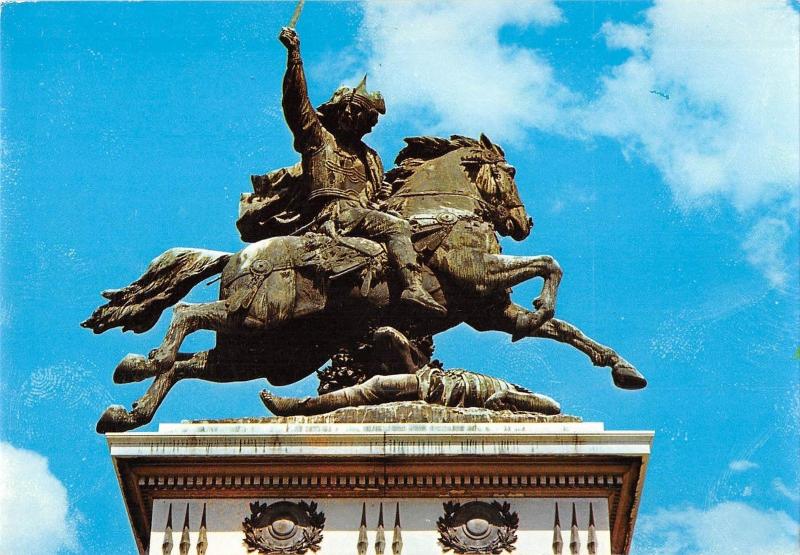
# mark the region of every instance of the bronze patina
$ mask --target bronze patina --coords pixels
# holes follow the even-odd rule
[[[365,80],[354,88],[342,88],[315,111],[308,97],[296,31],[286,27],[278,37],[288,50],[282,107],[301,160],[297,165],[252,178],[254,193],[243,197],[237,227],[248,246],[236,253],[189,248],[172,248],[154,259],[140,278],[122,289],[102,292],[107,301],[81,324],[98,334],[115,327],[140,333],[152,328],[166,308],[176,305],[163,343],[146,356],[129,354],[116,366],[114,382],[128,383],[155,378],[131,411],[115,404],[105,411],[96,425],[99,432],[128,430],[148,423],[173,385],[186,377],[225,383],[262,378],[281,386],[303,379],[333,358],[335,365],[320,388],[321,396],[307,401],[284,400],[264,392],[264,401],[279,413],[308,414],[350,405],[411,399],[448,406],[475,406],[557,414],[556,401],[495,378],[467,371],[447,371],[431,361],[433,335],[464,322],[480,331],[498,330],[514,338],[541,337],[569,344],[586,354],[594,365],[610,367],[615,385],[633,390],[647,385],[643,376],[614,350],[591,339],[574,326],[554,317],[561,269],[552,256],[503,256],[497,234],[522,241],[533,228],[503,150],[483,135],[477,139],[460,136],[408,138],[391,171],[384,174],[379,155],[362,141],[385,109],[383,97],[367,91]],[[193,286],[221,273],[219,301],[195,304],[178,303]],[[544,278],[542,289],[530,310],[511,301],[511,287],[535,277]],[[185,336],[199,330],[216,331],[216,347],[199,353],[179,352]],[[336,368],[337,357],[351,357]]]

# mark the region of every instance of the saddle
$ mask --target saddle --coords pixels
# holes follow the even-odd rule
[[[361,296],[366,296],[369,292],[374,278],[379,275],[384,276],[388,260],[385,246],[371,240],[359,237],[337,235],[333,236],[319,233],[305,233],[302,239],[304,248],[302,253],[296,261],[296,267],[310,269],[317,275],[330,280],[336,280],[352,274],[361,278]]]

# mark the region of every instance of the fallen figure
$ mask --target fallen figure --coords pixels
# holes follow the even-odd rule
[[[428,403],[450,407],[472,407],[519,412],[533,412],[548,415],[560,414],[560,405],[550,397],[532,392],[522,387],[500,379],[461,369],[444,370],[436,361],[420,365],[420,358],[405,335],[392,327],[381,327],[373,335],[376,351],[376,360],[383,360],[383,367],[392,374],[376,375],[358,385],[347,387],[315,397],[295,398],[277,396],[266,390],[262,390],[260,397],[267,408],[276,416],[315,415],[322,414],[346,407],[373,405],[401,401],[424,401]]]
[[[265,406],[276,416],[315,415],[322,414],[346,407],[373,405],[399,401],[425,401],[429,403],[451,407],[476,407],[494,410],[510,410],[516,412],[533,412],[548,415],[560,414],[560,405],[550,397],[533,392],[500,379],[461,369],[445,370],[436,366],[427,365],[413,374],[389,375],[377,375],[360,384],[318,396],[301,398],[281,397],[273,394],[266,390],[261,391],[260,396]]]

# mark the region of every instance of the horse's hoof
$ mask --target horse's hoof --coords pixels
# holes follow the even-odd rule
[[[612,376],[614,384],[619,388],[632,390],[641,389],[647,386],[647,381],[643,375],[633,366],[627,362],[622,360],[612,366]]]
[[[102,414],[96,425],[96,429],[97,433],[104,434],[110,432],[123,432],[135,428],[139,425],[128,411],[123,407],[119,405],[111,405]]]
[[[135,354],[128,354],[119,362],[113,373],[113,382],[119,384],[123,384],[137,382],[141,381],[152,375],[149,362],[147,358],[141,355]]]

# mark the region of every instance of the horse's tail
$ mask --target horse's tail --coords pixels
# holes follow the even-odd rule
[[[136,334],[146,331],[154,326],[164,309],[174,304],[188,293],[192,288],[203,280],[221,272],[225,265],[231,259],[232,253],[190,248],[172,248],[154,259],[140,278],[124,288],[115,290],[106,290],[101,293],[109,302],[97,308],[88,319],[81,323],[82,327],[89,328],[98,334],[115,327],[122,327],[124,331],[133,330]]]

